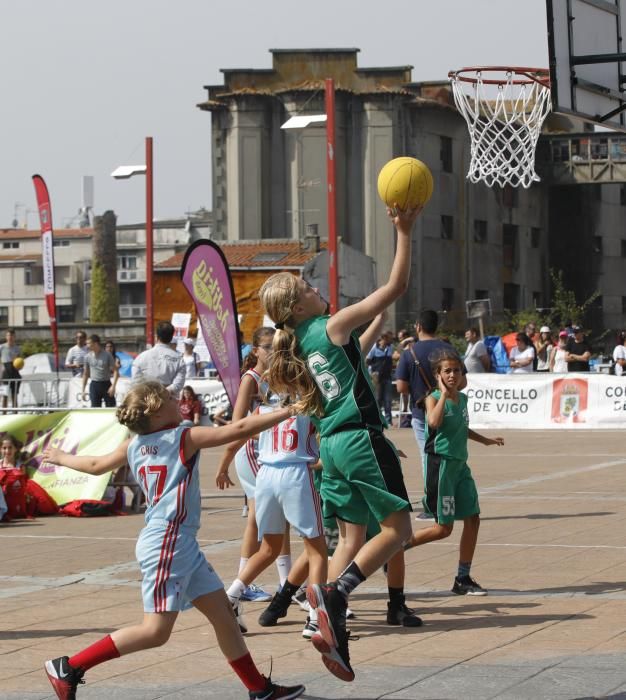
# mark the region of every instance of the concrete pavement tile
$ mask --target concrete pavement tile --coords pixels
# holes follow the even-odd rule
[[[503,667],[496,672],[492,669],[461,666],[457,666],[419,681],[405,689],[396,691],[389,694],[389,700],[416,700],[420,698],[458,698],[482,700],[496,696],[500,693],[505,691],[513,685],[516,679],[522,680],[528,678],[529,670],[512,667]]]
[[[626,669],[611,671],[602,668],[596,672],[588,668],[578,670],[559,666],[555,668],[549,668],[532,678],[516,684],[503,693],[502,697],[539,697],[543,698],[558,697],[578,698],[588,696],[592,697],[603,696],[626,681]]]

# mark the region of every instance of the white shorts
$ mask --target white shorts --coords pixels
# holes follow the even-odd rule
[[[312,473],[308,466],[300,464],[278,467],[262,465],[258,474],[255,503],[259,542],[265,534],[282,534],[285,530],[288,521],[301,536],[310,539],[324,534],[320,497],[314,486]]]
[[[136,547],[136,556],[142,572],[142,591],[144,611],[150,613],[182,611],[192,607],[192,601],[201,596],[223,588],[223,583],[200,550],[196,537],[198,531],[194,528],[180,527],[176,533],[174,524],[151,524],[141,531]]]
[[[257,460],[258,452],[258,440],[248,440],[244,446],[235,454],[235,467],[238,478],[243,489],[248,499],[255,499],[256,480],[259,469],[259,465]]]

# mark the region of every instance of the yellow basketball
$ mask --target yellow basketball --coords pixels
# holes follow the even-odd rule
[[[13,361],[13,365],[15,369],[20,370],[24,367],[24,359],[20,357],[16,357]]]
[[[402,210],[419,206],[424,206],[429,200],[433,191],[433,178],[428,166],[421,161],[411,157],[398,157],[385,164],[379,174],[377,183],[379,196],[387,206],[392,207],[396,205]]]

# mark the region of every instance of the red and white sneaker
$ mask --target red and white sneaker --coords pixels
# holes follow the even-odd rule
[[[69,663],[69,657],[65,656],[54,659],[45,662],[45,670],[49,680],[54,689],[59,700],[75,700],[77,687],[80,684],[84,684],[83,676],[84,671],[71,667]]]

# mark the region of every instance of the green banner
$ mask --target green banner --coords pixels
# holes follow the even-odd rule
[[[111,477],[110,473],[99,476],[93,476],[48,463],[42,464],[42,452],[49,445],[74,454],[100,455],[109,453],[130,436],[129,431],[117,422],[114,409],[74,409],[70,411],[58,411],[41,415],[25,414],[0,417],[0,439],[8,433],[20,443],[18,463],[26,468],[28,476],[45,489],[59,506],[74,500],[91,499],[101,499]]]

